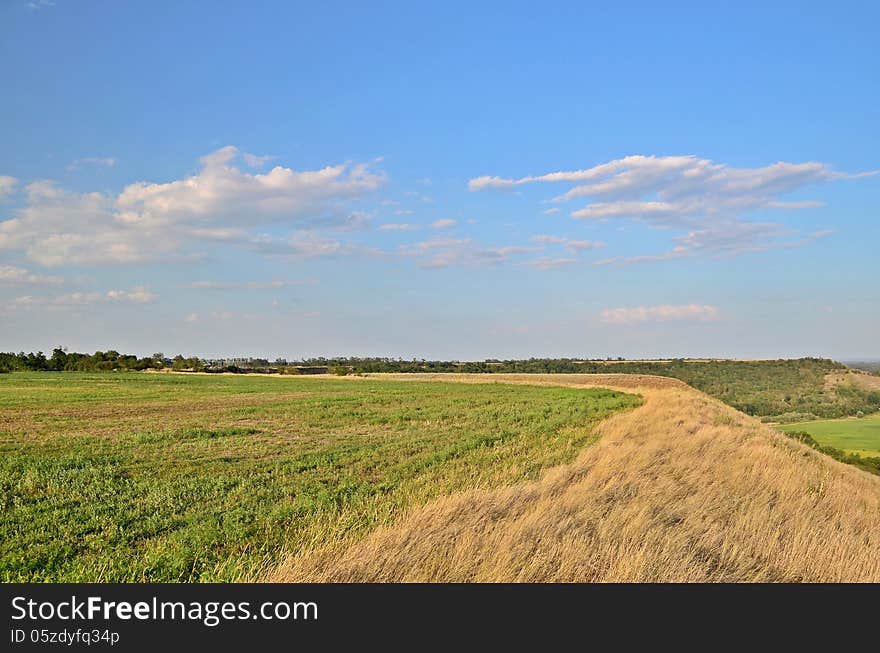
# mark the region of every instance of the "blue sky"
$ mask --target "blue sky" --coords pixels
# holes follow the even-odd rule
[[[0,49],[5,93],[0,118],[0,349],[98,349],[214,355],[371,355],[470,359],[541,356],[626,357],[697,356],[764,357],[812,355],[880,358],[880,256],[880,154],[880,48],[876,46],[877,3],[612,3],[436,3],[365,3],[102,2],[86,0],[7,0],[0,5]]]

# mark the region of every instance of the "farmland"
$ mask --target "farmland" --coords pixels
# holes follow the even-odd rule
[[[789,432],[805,432],[811,435],[820,445],[827,446],[864,456],[880,457],[880,414],[859,418],[851,418],[805,422],[779,426],[783,430]]]
[[[201,582],[247,580],[294,581],[726,581],[880,580],[880,479],[864,458],[851,461],[800,436],[790,437],[673,378],[632,374],[407,374],[334,377],[112,372],[17,372],[0,376],[0,485],[4,507],[0,519],[0,581]],[[825,382],[830,393],[851,382],[845,375]]]
[[[595,440],[594,426],[614,412],[635,409],[640,398],[616,390],[351,379],[182,375],[120,372],[88,373],[22,373],[0,375],[0,484],[3,506],[0,522],[0,581],[226,581],[251,577],[273,567],[281,555],[331,541],[342,544],[391,521],[405,509],[460,490],[497,487],[537,479],[544,468],[568,462]]]
[[[597,385],[630,388],[646,399],[638,409],[617,413],[598,426],[599,439],[572,462],[547,471],[538,480],[511,486],[446,495],[410,511],[392,524],[378,528],[360,541],[339,546],[331,542],[310,552],[292,553],[266,579],[280,581],[385,582],[389,581],[646,582],[804,582],[880,581],[880,477],[841,463],[673,379],[609,374],[598,376],[572,375],[503,375],[504,382],[569,384],[583,388]],[[459,382],[487,383],[486,375],[454,375]]]
[[[317,358],[291,362],[285,360],[270,364],[266,359],[236,359],[243,366],[179,355],[170,360],[159,354],[144,359],[110,350],[89,354],[68,352],[57,347],[48,358],[41,352],[24,353],[0,352],[0,371],[106,371],[159,370],[278,374],[331,373],[339,375],[381,373],[573,374],[632,374],[662,376],[678,379],[748,414],[772,422],[790,422],[838,418],[880,412],[880,376],[853,369],[833,360],[817,358],[762,360],[693,359],[639,360],[591,360],[569,359],[490,360],[469,362],[412,360],[384,358]]]

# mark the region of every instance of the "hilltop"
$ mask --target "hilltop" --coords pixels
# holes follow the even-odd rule
[[[539,480],[493,490],[473,490],[442,497],[408,513],[391,526],[382,527],[355,546],[339,547],[332,544],[292,556],[270,576],[271,580],[316,581],[880,581],[880,478],[829,458],[676,380],[624,375],[544,377],[505,375],[493,381],[613,388],[637,392],[646,399],[642,407],[610,417],[599,426],[600,439],[573,462],[548,470]],[[486,382],[486,377],[460,375],[455,380],[472,383]]]

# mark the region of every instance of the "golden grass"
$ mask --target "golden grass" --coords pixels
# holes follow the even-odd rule
[[[825,378],[825,386],[826,390],[833,390],[842,385],[850,385],[862,390],[871,391],[875,391],[880,390],[880,376],[876,376],[864,371],[856,370],[847,370],[842,372],[836,372],[827,374]]]
[[[600,386],[639,392],[646,403],[634,411],[615,415],[600,425],[600,442],[584,450],[574,463],[549,469],[538,481],[494,490],[475,490],[443,497],[408,512],[392,525],[378,529],[353,545],[328,545],[292,556],[266,578],[275,581],[478,581],[566,582],[759,581],[880,582],[880,478],[837,462],[790,439],[771,428],[673,379],[624,375],[507,375],[479,376],[443,374],[442,380]],[[434,375],[405,375],[394,378],[427,379]]]

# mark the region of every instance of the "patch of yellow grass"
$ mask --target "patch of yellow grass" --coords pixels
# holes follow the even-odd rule
[[[641,408],[613,416],[599,426],[600,441],[585,450],[574,463],[550,469],[538,481],[490,491],[469,491],[447,496],[410,511],[391,526],[381,528],[351,546],[327,544],[289,558],[267,578],[274,581],[487,581],[613,581],[880,581],[880,478],[837,462],[790,439],[771,428],[675,380],[625,375],[504,375],[480,376],[443,374],[442,380],[600,386],[638,392],[647,400]],[[398,378],[433,378],[429,375],[404,375]]]
[[[825,390],[833,390],[842,385],[851,385],[862,390],[871,391],[880,390],[880,377],[876,376],[864,371],[856,370],[845,370],[847,371],[830,373],[825,376]]]

